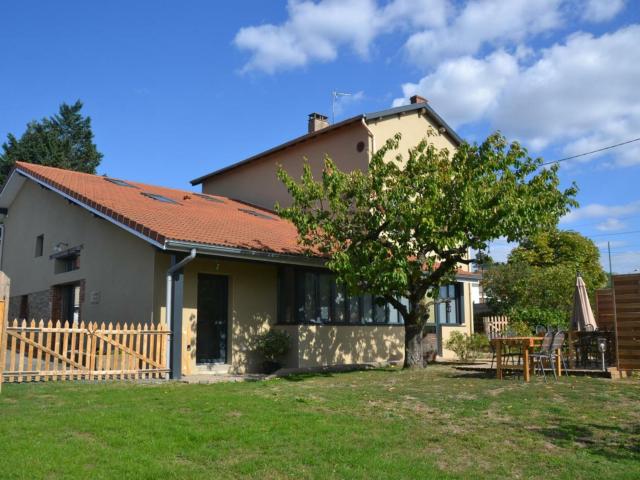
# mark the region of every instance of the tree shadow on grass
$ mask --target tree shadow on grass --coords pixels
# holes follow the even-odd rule
[[[343,366],[327,367],[323,367],[314,371],[300,372],[294,372],[278,375],[278,377],[284,380],[294,382],[299,382],[316,378],[340,376],[351,374],[357,372],[367,371],[373,373],[387,373],[400,371],[399,369],[390,367],[375,367],[364,365],[341,365]]]
[[[596,423],[585,423],[579,424],[561,419],[558,425],[546,428],[532,429],[543,435],[552,443],[561,447],[577,447],[585,450],[592,454],[623,460],[640,460],[640,424],[625,426],[615,426]]]

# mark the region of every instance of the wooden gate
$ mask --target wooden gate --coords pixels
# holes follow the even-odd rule
[[[1,333],[0,356],[4,370],[0,376],[0,381],[16,382],[78,380],[138,379],[145,378],[166,378],[169,371],[166,364],[166,348],[169,332],[165,324],[151,325],[120,325],[89,323],[49,322],[30,320],[5,322]]]

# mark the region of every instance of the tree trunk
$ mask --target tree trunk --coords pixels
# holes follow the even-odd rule
[[[404,368],[425,368],[422,346],[422,329],[416,324],[405,324],[405,353]]]

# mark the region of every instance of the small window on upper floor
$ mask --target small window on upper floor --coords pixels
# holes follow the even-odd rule
[[[43,234],[36,236],[35,251],[35,257],[40,257],[43,255],[44,243],[44,236]]]

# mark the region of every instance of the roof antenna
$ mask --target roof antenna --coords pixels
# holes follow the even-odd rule
[[[338,98],[339,97],[349,96],[353,95],[351,93],[347,93],[339,92],[334,90],[333,92],[332,90],[332,124],[336,123],[335,122],[335,105]]]

